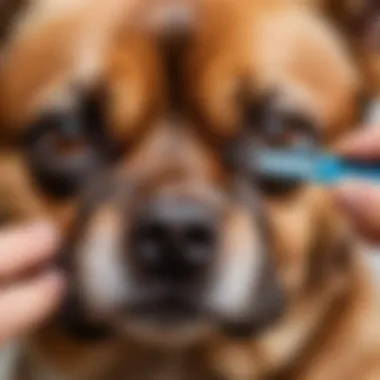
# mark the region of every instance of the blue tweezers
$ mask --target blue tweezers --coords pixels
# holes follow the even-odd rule
[[[332,185],[346,179],[360,179],[380,183],[380,162],[361,162],[350,160],[344,158],[321,152],[309,151],[299,151],[283,149],[264,149],[255,152],[253,157],[255,168],[261,174],[279,179],[288,180],[297,180],[311,182],[323,185]]]

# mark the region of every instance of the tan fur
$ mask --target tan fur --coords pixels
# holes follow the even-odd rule
[[[193,351],[161,353],[131,341],[126,342],[113,341],[98,346],[82,345],[68,339],[54,326],[47,326],[28,338],[24,358],[20,362],[17,380],[82,380],[157,379],[164,378],[209,380],[216,373],[229,380],[302,380],[370,380],[380,377],[377,357],[380,353],[379,307],[373,283],[355,238],[353,245],[342,246],[351,233],[330,202],[324,190],[306,187],[286,198],[265,200],[273,233],[274,258],[277,274],[288,297],[288,312],[275,326],[255,339],[235,342],[217,333]],[[115,15],[111,11],[105,15],[96,8],[78,10],[66,13],[59,18],[31,18],[37,24],[30,33],[20,33],[8,47],[5,63],[0,72],[0,118],[3,122],[3,137],[22,132],[48,101],[62,101],[68,90],[67,83],[74,80],[108,85],[111,94],[107,108],[112,133],[126,148],[133,141],[133,147],[115,170],[116,176],[127,168],[136,176],[146,175],[169,161],[187,168],[192,177],[203,183],[223,181],[224,174],[215,158],[214,148],[198,143],[191,133],[180,136],[184,143],[180,150],[183,161],[177,162],[168,150],[167,125],[160,122],[159,115],[164,109],[167,90],[162,75],[163,67],[157,46],[149,31],[136,22],[109,23]],[[238,102],[241,83],[247,85],[250,95],[260,94],[273,86],[280,90],[281,101],[303,110],[320,122],[324,138],[328,143],[350,127],[355,115],[355,99],[360,79],[339,40],[323,21],[296,2],[276,0],[202,0],[198,9],[194,41],[184,68],[189,108],[205,121],[203,133],[211,133],[225,143],[242,128],[242,117]],[[16,172],[6,175],[17,199],[15,206],[24,207],[32,216],[47,214],[69,229],[75,213],[76,199],[68,205],[55,202],[36,191],[27,175],[13,161],[8,165]],[[78,50],[84,41],[89,42],[97,20],[103,20],[104,45],[92,45],[92,54],[100,59],[90,78],[83,76]],[[144,2],[137,14],[148,12],[150,2]],[[156,364],[158,357],[164,365]],[[17,156],[20,152],[11,145]],[[17,178],[17,170],[23,173]]]

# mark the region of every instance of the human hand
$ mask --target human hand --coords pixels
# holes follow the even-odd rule
[[[0,231],[0,344],[35,327],[51,314],[58,305],[64,290],[64,279],[60,273],[53,270],[27,276],[33,271],[46,264],[53,258],[58,240],[57,232],[49,224],[42,223],[31,226],[17,226]]]
[[[350,219],[353,224],[362,235],[376,243],[380,242],[380,186],[363,182],[349,182],[339,186],[334,191],[334,196],[338,204]],[[358,160],[367,161],[380,160],[380,128],[369,128],[352,134],[342,141],[337,148],[338,153],[346,157],[354,158]]]

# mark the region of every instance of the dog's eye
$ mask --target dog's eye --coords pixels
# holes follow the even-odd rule
[[[280,110],[265,104],[255,106],[248,110],[245,120],[245,129],[248,135],[252,138],[254,145],[266,147],[282,147],[298,149],[310,149],[314,148],[318,141],[317,130],[315,123],[307,117],[294,111]]]
[[[289,148],[298,150],[303,149],[308,150],[315,149],[319,143],[319,137],[317,131],[317,126],[311,119],[299,113],[276,109],[270,102],[252,106],[248,108],[244,121],[244,132],[240,142],[240,150],[246,158],[240,157],[239,161],[251,175],[265,194],[274,195],[281,195],[299,187],[300,183],[293,180],[286,181],[263,175],[258,175],[255,171],[251,153],[253,151],[260,148]]]
[[[100,105],[92,99],[84,102],[74,110],[48,113],[42,116],[30,127],[30,131],[26,138],[26,147],[28,162],[34,176],[43,189],[52,195],[60,197],[74,195],[83,183],[85,181],[112,159],[115,152],[105,130],[104,119]]]

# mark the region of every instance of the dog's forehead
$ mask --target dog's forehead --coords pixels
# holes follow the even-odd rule
[[[1,116],[4,124],[10,123],[22,126],[44,108],[54,107],[71,101],[73,89],[82,89],[88,87],[101,80],[108,82],[115,106],[113,110],[116,114],[115,119],[125,121],[140,117],[139,113],[160,86],[155,81],[159,70],[152,40],[149,36],[160,31],[150,31],[149,23],[162,9],[177,10],[176,15],[188,2],[173,0],[160,2],[153,7],[150,0],[136,1],[111,0],[106,2],[83,0],[58,1],[32,0],[21,10],[5,47],[2,51],[2,66],[0,71],[1,95]],[[175,15],[169,15],[167,22],[171,22]],[[119,105],[122,100],[124,112]]]
[[[294,1],[273,0],[269,2],[252,2],[245,0],[196,1],[199,13],[193,13],[185,0],[160,1],[153,6],[148,0],[142,2],[113,0],[109,2],[83,0],[59,1],[53,6],[47,1],[37,0],[18,28],[6,54],[0,73],[2,93],[0,108],[3,125],[17,123],[23,126],[44,109],[72,101],[74,89],[90,87],[96,82],[103,81],[108,88],[108,100],[110,124],[119,139],[147,122],[145,118],[161,107],[165,93],[165,81],[160,53],[149,33],[142,33],[141,22],[159,24],[164,18],[168,22],[196,14],[198,18],[186,73],[187,84],[186,91],[190,91],[198,107],[220,134],[237,131],[239,113],[236,97],[243,83],[255,89],[278,90],[287,98],[326,126],[337,130],[337,125],[351,121],[350,112],[356,87],[356,75],[345,53],[331,31],[311,14],[303,9]],[[159,12],[166,9],[174,12]]]

